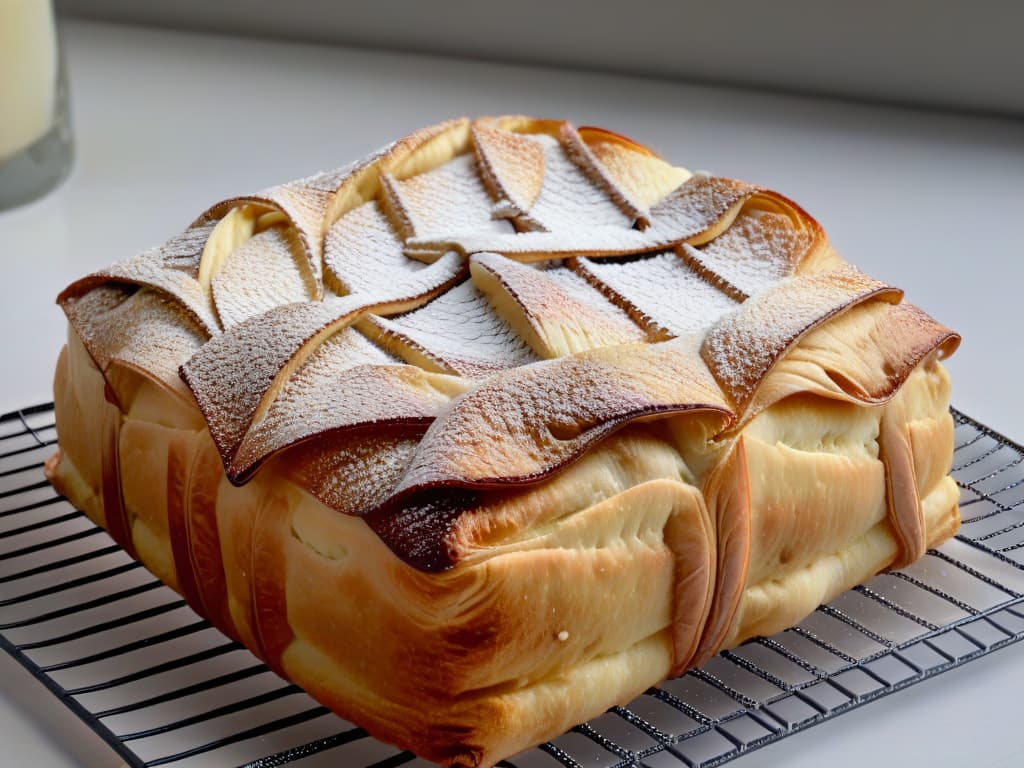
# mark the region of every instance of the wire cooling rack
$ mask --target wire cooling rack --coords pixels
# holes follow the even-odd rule
[[[49,486],[41,470],[57,439],[49,403],[0,416],[0,645],[94,730],[131,766],[245,766],[249,768],[427,765],[412,754],[381,743],[321,707],[295,686],[283,682],[242,647],[217,632]],[[665,683],[546,744],[504,761],[515,768],[596,768],[712,766],[1023,638],[1024,630],[1024,449],[955,410],[956,442],[953,473],[961,487],[963,523],[960,535],[909,568],[880,575],[819,609],[797,627],[720,654],[698,670]]]

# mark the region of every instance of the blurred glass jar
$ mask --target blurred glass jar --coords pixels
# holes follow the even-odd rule
[[[0,211],[39,198],[60,183],[69,173],[73,154],[68,105],[67,84],[51,0],[0,0]]]

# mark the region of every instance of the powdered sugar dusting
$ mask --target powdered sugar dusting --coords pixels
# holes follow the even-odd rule
[[[310,284],[308,271],[297,262],[293,248],[294,242],[283,227],[277,226],[256,234],[232,252],[211,283],[212,294],[218,315],[224,327],[229,328],[249,318],[281,305],[312,300],[316,292],[315,286]]]
[[[535,203],[529,210],[530,218],[541,225],[545,231],[573,233],[589,227],[630,230],[634,220],[620,209],[602,186],[594,183],[572,159],[561,144],[550,136],[540,134],[531,138],[543,147],[545,172],[541,189]]]
[[[685,335],[704,331],[722,315],[736,305],[736,301],[703,278],[675,254],[670,252],[618,261],[581,259],[574,262],[575,268],[589,281],[600,289],[655,337],[665,338]]]
[[[149,250],[74,282],[63,291],[57,300],[62,303],[71,297],[81,296],[98,286],[111,282],[125,282],[156,289],[177,301],[210,336],[220,332],[220,326],[211,301],[196,278],[203,247],[216,223],[209,223],[191,228],[163,245]]]
[[[325,505],[348,515],[361,515],[384,504],[394,493],[420,441],[425,427],[418,428],[364,430],[341,433],[329,433],[315,441],[305,442],[288,449],[288,461],[297,482],[306,488]]]
[[[110,336],[117,330],[109,319],[110,313],[127,300],[138,290],[137,286],[114,283],[110,284],[101,284],[81,294],[67,289],[59,300],[61,306],[70,323],[91,357],[101,371],[105,369],[112,355],[117,353],[121,347]]]
[[[706,335],[702,347],[702,354],[709,367],[738,410],[742,411],[753,395],[756,388],[784,352],[804,334],[838,312],[870,297],[883,294],[898,300],[899,292],[851,267],[846,267],[829,272],[791,277],[781,281],[768,290],[750,299],[722,318]]]
[[[240,323],[209,342],[182,367],[182,373],[205,417],[215,443],[228,465],[261,403],[288,364],[315,338],[327,330],[340,328],[373,305],[374,301],[361,296],[336,298],[321,302],[299,303],[280,306]]]
[[[397,297],[427,295],[451,283],[464,273],[466,268],[461,258],[454,254],[442,256],[437,262],[429,265],[409,259],[404,255],[402,242],[376,201],[369,201],[338,220],[326,237],[325,262],[330,272],[336,279],[342,292],[353,294],[368,292]]]
[[[172,390],[181,390],[181,383],[177,373],[178,366],[201,348],[206,337],[202,329],[183,315],[178,305],[158,290],[112,285],[98,287],[79,298],[69,298],[62,306],[83,343],[100,370],[105,371],[117,360],[141,368]]]
[[[263,418],[254,424],[241,442],[232,465],[232,471],[243,474],[271,454],[302,440],[344,428],[373,425],[422,423],[425,427],[448,402],[451,396],[465,390],[467,385],[464,379],[426,372],[414,366],[403,365],[371,343],[355,329],[349,328],[339,332],[323,343],[283,386]]]
[[[401,241],[376,201],[370,201],[353,210],[337,221],[325,237],[325,264],[344,292],[349,293],[378,290],[390,284],[402,273],[416,273],[427,265],[404,258]]]
[[[729,229],[709,243],[699,248],[683,245],[686,255],[702,267],[725,281],[747,297],[764,291],[777,281],[794,273],[813,242],[812,234],[807,229],[798,229],[790,218],[782,214],[755,210],[745,211],[739,214]]]
[[[478,174],[474,156],[467,154],[455,158],[440,167],[397,183],[417,234],[424,237],[442,236],[450,232],[491,231],[499,233],[511,233],[515,231],[508,221],[492,218],[493,202]]]
[[[615,210],[619,222],[613,223],[600,219],[588,223],[562,220],[563,227],[555,231],[534,231],[510,234],[473,233],[445,238],[412,238],[405,243],[407,252],[439,254],[455,249],[467,254],[493,251],[520,260],[539,260],[575,256],[619,256],[669,248],[685,242],[705,242],[726,228],[742,203],[761,190],[757,187],[733,180],[714,177],[693,176],[651,209],[649,226],[642,232],[622,224],[625,218],[605,196],[605,203]]]
[[[204,246],[216,225],[216,221],[191,227],[181,234],[172,238],[165,244],[149,251],[143,253],[147,260],[156,261],[164,268],[180,271],[193,278],[198,278],[199,266]]]
[[[732,218],[743,203],[762,190],[758,187],[741,181],[719,177],[697,175],[689,179],[650,208],[649,237],[676,244],[684,242],[695,243],[704,242],[719,234],[732,222]]]
[[[332,171],[323,172],[262,191],[254,195],[225,201],[210,209],[198,222],[204,223],[213,218],[220,218],[231,208],[244,203],[255,203],[279,211],[285,215],[296,232],[308,261],[311,273],[317,286],[317,298],[321,297],[324,224],[326,215],[336,189],[352,172],[358,163]]]
[[[473,257],[472,276],[477,285],[491,297],[497,311],[516,328],[516,322],[531,329],[530,342],[541,357],[556,357],[598,347],[646,340],[646,334],[620,309],[605,299],[581,278],[562,266],[542,270],[516,262],[496,254],[479,254]]]
[[[490,191],[493,198],[506,204],[503,209],[511,216],[527,216],[540,193],[545,177],[545,154],[542,146],[527,136],[496,128],[481,121],[476,121],[472,129],[476,156],[483,182]]]
[[[604,189],[610,199],[637,229],[645,229],[649,224],[647,206],[634,199],[630,186],[620,184],[597,157],[575,129],[568,125],[563,125],[561,137],[566,153],[594,184]]]
[[[107,338],[111,355],[107,374],[120,364],[126,364],[132,368],[148,372],[167,389],[188,397],[188,392],[178,374],[179,367],[202,347],[206,337],[202,330],[193,323],[182,319],[180,310],[164,297],[148,289],[137,293],[117,309],[109,319],[112,323],[106,327],[116,328],[116,338]]]
[[[401,357],[421,363],[431,361],[435,370],[475,377],[483,376],[499,370],[525,365],[536,360],[536,356],[523,339],[518,336],[504,319],[493,311],[487,299],[471,281],[465,281],[419,309],[395,318],[371,318],[369,322],[381,342]]]

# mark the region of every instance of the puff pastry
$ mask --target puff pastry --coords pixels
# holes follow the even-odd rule
[[[750,637],[790,627],[823,602],[883,569],[908,564],[959,527],[958,490],[949,476],[953,437],[947,374],[940,363],[960,339],[885,284],[844,263],[813,218],[788,198],[759,186],[679,169],[617,133],[554,121],[509,117],[454,121],[421,130],[348,167],[214,205],[168,243],[75,282],[58,297],[71,325],[54,381],[60,449],[46,466],[53,484],[211,622],[329,707],[379,737],[447,765],[486,766],[557,734]]]

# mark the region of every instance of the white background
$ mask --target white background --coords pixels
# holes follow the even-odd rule
[[[456,115],[521,112],[607,126],[650,145],[678,164],[760,182],[793,197],[819,218],[841,252],[864,270],[905,288],[909,298],[964,335],[963,346],[951,362],[957,407],[1010,436],[1024,440],[1024,411],[1019,407],[1022,222],[1024,215],[1024,123],[1018,120],[910,110],[635,78],[417,56],[152,31],[77,22],[65,26],[78,154],[71,180],[43,201],[0,215],[0,327],[4,332],[4,377],[0,381],[0,412],[48,399],[51,372],[64,332],[64,319],[52,301],[72,278],[135,253],[176,233],[216,200],[345,163],[417,127]],[[736,765],[859,766],[873,763],[909,765],[1021,765],[1023,740],[1016,720],[1016,681],[1024,679],[1024,647],[1013,647],[741,759]],[[6,660],[0,666],[0,736],[12,765],[105,765],[82,732],[68,737],[65,713],[23,680]]]

